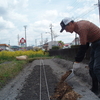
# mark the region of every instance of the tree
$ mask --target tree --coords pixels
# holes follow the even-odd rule
[[[61,49],[64,45],[64,42],[60,41],[58,41],[58,44]]]

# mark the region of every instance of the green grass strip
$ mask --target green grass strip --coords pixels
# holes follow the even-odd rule
[[[23,68],[26,63],[26,61],[11,61],[11,62],[4,64],[0,65],[0,88],[2,88],[5,84],[16,76]]]

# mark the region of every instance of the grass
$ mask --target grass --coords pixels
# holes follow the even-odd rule
[[[53,57],[36,57],[32,58],[28,58],[27,61],[29,63],[35,60],[46,59],[51,59]]]
[[[0,65],[0,88],[1,88],[8,82],[16,76],[24,67],[24,65],[28,62],[24,61],[19,61],[15,60],[11,62],[8,62],[10,63]]]
[[[16,58],[16,56],[20,56],[25,55],[29,57],[29,58],[40,57],[44,56],[48,56],[48,52],[45,53],[45,52],[41,50],[37,51],[27,50],[29,51],[13,51],[15,52],[9,51],[4,51],[0,52],[0,62],[2,62],[2,60],[11,60]]]
[[[51,57],[35,57],[33,58],[29,58],[26,60],[19,60],[7,61],[5,60],[1,62],[3,62],[0,66],[0,89],[4,86],[12,79],[17,75],[18,75],[21,70],[22,72],[22,70],[27,63],[30,63],[35,60],[44,59],[51,59]],[[7,62],[4,62],[5,61]]]
[[[5,85],[12,79],[17,75],[18,75],[19,72],[24,68],[25,64],[29,63],[37,59],[48,59],[51,57],[48,57],[48,53],[43,53],[45,52],[41,50],[39,51],[34,51],[30,50],[28,51],[13,51],[15,52],[4,51],[0,52],[0,88],[1,88]],[[16,56],[22,56],[20,55],[24,55],[28,56],[28,59],[26,60],[16,60]]]

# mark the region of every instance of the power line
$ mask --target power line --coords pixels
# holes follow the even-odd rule
[[[76,17],[75,19],[79,19],[77,18],[81,17],[85,16],[91,12],[96,8],[97,8],[97,6],[95,7],[89,11]]]
[[[88,11],[84,12],[84,13],[77,16],[75,16],[77,17],[73,19],[78,19],[79,17],[83,17],[90,13],[92,11],[96,8],[98,8],[96,7],[98,6],[94,7],[94,3],[91,7],[92,9]],[[76,9],[80,8],[80,3],[76,3],[78,2],[74,0],[72,4],[71,3],[72,7],[74,5],[73,9],[75,10]],[[84,2],[87,4],[89,4],[90,7],[90,3],[88,2]],[[98,1],[99,3],[99,0]]]
[[[75,0],[71,5],[74,5],[74,8],[73,9],[75,10],[76,9],[80,8],[80,3],[76,3],[77,2],[77,0]],[[90,1],[89,2],[88,1],[87,2],[85,1],[85,5],[89,3],[89,5],[88,6],[90,6]],[[82,5],[83,3],[81,3]],[[95,5],[93,4],[93,6]],[[82,2],[82,1],[81,2]]]
[[[77,9],[81,7],[80,6],[78,3],[75,3],[76,1],[71,5],[74,5],[73,9]]]

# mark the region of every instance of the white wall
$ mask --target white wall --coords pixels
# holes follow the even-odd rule
[[[58,46],[58,41],[52,41],[48,43],[48,49],[52,49],[52,46]]]

